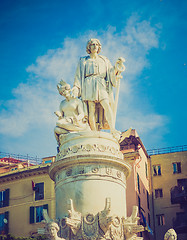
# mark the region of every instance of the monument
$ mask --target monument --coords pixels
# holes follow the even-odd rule
[[[138,208],[134,206],[131,217],[127,217],[126,210],[126,180],[131,171],[131,166],[123,159],[123,155],[120,151],[119,141],[121,133],[115,129],[115,124],[121,74],[125,69],[124,63],[125,59],[120,56],[113,67],[107,57],[100,55],[101,47],[101,42],[97,39],[90,39],[87,44],[86,50],[89,55],[85,57],[81,57],[76,70],[74,84],[72,89],[65,81],[61,80],[57,86],[59,93],[66,98],[60,104],[59,111],[54,112],[58,117],[54,132],[57,141],[58,149],[56,160],[51,166],[49,172],[51,179],[55,182],[56,204],[56,224],[50,225],[53,230],[54,234],[50,233],[51,239],[71,239],[75,240],[82,239],[86,240],[109,239],[115,240],[134,239],[143,239],[137,236],[138,232],[144,231],[144,227],[138,224]],[[60,227],[59,236],[57,236],[58,226]],[[48,226],[53,221],[48,219]],[[114,100],[114,88],[116,89]]]

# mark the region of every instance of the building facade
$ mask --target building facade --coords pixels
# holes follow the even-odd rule
[[[178,152],[147,152],[135,129],[130,129],[122,134],[120,145],[121,150],[124,156],[124,160],[129,162],[132,167],[131,175],[127,180],[126,193],[127,197],[126,201],[127,205],[127,216],[131,216],[132,212],[133,206],[138,206],[140,219],[139,223],[145,226],[145,231],[140,234],[146,240],[152,239],[157,240],[164,239],[164,235],[168,229],[174,228],[177,233],[180,240],[187,239],[187,151],[182,150]],[[42,210],[46,208],[51,219],[55,219],[55,195],[54,182],[49,178],[48,171],[51,163],[55,161],[55,156],[44,158],[42,162],[37,165],[30,162],[12,158],[0,158],[0,234],[5,234],[10,233],[16,236],[22,236],[24,237],[37,235],[44,228]]]
[[[137,133],[135,129],[130,129],[125,132],[122,135],[120,146],[122,152],[124,156],[124,160],[129,162],[132,167],[131,175],[127,180],[127,215],[129,216],[131,215],[133,206],[138,206],[139,212],[140,221],[139,223],[145,226],[146,231],[142,232],[139,236],[143,236],[144,240],[153,238],[151,227],[153,226],[152,211],[151,186],[150,163],[150,159],[142,142]]]
[[[39,165],[35,165],[29,164],[30,165],[23,164],[23,161],[17,159],[17,165],[15,165],[16,159],[4,158],[0,160],[1,167],[0,182],[0,234],[5,234],[10,233],[16,236],[20,236],[24,237],[38,235],[38,229],[44,228],[42,221],[43,219],[42,210],[47,208],[49,216],[53,219],[55,218],[55,204],[54,183],[50,178],[48,174],[48,169],[51,163],[44,163]]]
[[[158,151],[157,154],[151,155],[152,175],[153,197],[153,209],[154,225],[155,239],[157,240],[164,239],[164,235],[167,230],[173,227],[177,233],[180,240],[187,240],[187,151],[182,151],[180,152],[168,152],[160,154]]]

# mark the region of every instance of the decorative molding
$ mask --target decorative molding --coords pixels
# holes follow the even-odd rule
[[[61,149],[59,153],[58,153],[56,157],[56,161],[58,161],[67,156],[73,154],[82,154],[84,152],[89,152],[106,153],[104,154],[108,153],[117,156],[122,157],[123,155],[119,149],[114,147],[108,146],[106,146],[102,144],[84,144],[86,145],[81,144],[77,144],[66,148]]]
[[[71,178],[75,178],[83,176],[92,176],[92,175],[100,177],[109,177],[117,180],[123,181],[121,182],[126,183],[126,179],[124,171],[114,167],[110,167],[106,165],[102,164],[98,165],[94,164],[95,165],[87,165],[89,164],[78,167],[77,166],[64,169],[64,171],[62,168],[61,172],[59,172],[56,174],[55,181],[56,184],[61,181],[66,181],[66,179]]]

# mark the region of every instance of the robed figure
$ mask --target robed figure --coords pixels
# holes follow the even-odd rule
[[[99,39],[90,39],[87,44],[86,50],[89,55],[85,57],[81,57],[78,64],[75,76],[73,91],[75,97],[81,97],[88,115],[89,123],[92,130],[109,129],[113,135],[119,132],[115,130],[115,117],[116,111],[114,102],[113,91],[113,87],[115,87],[119,79],[119,74],[118,70],[116,66],[112,66],[108,58],[98,54],[101,50],[101,45]]]

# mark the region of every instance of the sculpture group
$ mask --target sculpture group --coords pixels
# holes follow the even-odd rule
[[[123,63],[125,59],[121,57],[117,60],[115,65],[113,67],[107,58],[99,54],[101,50],[101,45],[99,39],[90,39],[87,44],[86,50],[89,55],[85,57],[81,57],[76,70],[73,89],[71,89],[69,84],[62,80],[57,86],[60,95],[64,96],[65,98],[60,105],[60,111],[54,112],[58,117],[58,119],[55,130],[55,137],[59,146],[59,135],[71,132],[88,131],[92,130],[94,131],[98,131],[102,129],[110,129],[111,134],[116,138],[119,139],[121,133],[115,129],[115,123],[119,90],[119,82],[122,77],[121,74],[125,69]],[[116,95],[114,101],[113,87],[117,88]]]
[[[57,86],[60,95],[66,98],[61,101],[59,109],[55,113],[58,118],[54,131],[58,146],[58,153],[55,161],[51,166],[49,170],[49,174],[51,178],[55,183],[56,205],[56,212],[57,222],[50,219],[45,210],[43,214],[46,221],[46,229],[51,240],[97,240],[101,239],[112,240],[143,240],[136,234],[145,230],[144,226],[138,224],[138,207],[134,205],[131,217],[126,217],[126,180],[130,173],[131,169],[131,165],[125,160],[123,155],[120,150],[119,140],[121,133],[115,129],[115,125],[120,84],[121,74],[125,69],[124,63],[126,59],[119,57],[113,67],[107,57],[100,55],[101,47],[101,42],[97,39],[90,39],[87,44],[86,49],[88,56],[81,57],[76,70],[74,82],[72,89],[69,84],[62,79]],[[164,239],[170,240],[174,236],[176,240],[176,234],[170,229],[166,234]],[[106,198],[105,208],[102,211],[102,201]],[[101,130],[110,130],[110,133],[98,132]],[[67,199],[70,203],[70,208],[68,209]],[[116,90],[114,95],[114,87]],[[72,205],[75,204],[76,208]]]

